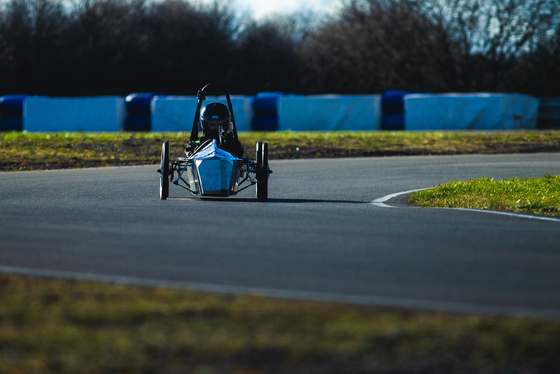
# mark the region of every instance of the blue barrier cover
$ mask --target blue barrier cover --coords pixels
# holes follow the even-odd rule
[[[118,97],[61,98],[36,97],[29,97],[25,99],[24,112],[24,117],[23,130],[34,132],[68,131],[115,132],[122,129],[126,113],[125,109],[124,98]]]
[[[294,97],[287,96],[280,98],[278,111],[279,125],[279,130],[306,131],[352,131],[356,130],[373,131],[380,129],[381,112],[379,95],[320,95],[316,96]]]
[[[414,93],[414,91],[388,91],[383,93],[381,99],[382,110],[384,114],[404,114],[404,97],[409,94]]]
[[[23,117],[23,105],[26,95],[6,95],[0,98],[0,115],[4,117]]]
[[[155,95],[152,93],[135,93],[128,95],[125,99],[125,106],[127,111],[127,115],[132,116],[149,116],[151,113],[151,104],[152,100]]]
[[[151,115],[146,116],[140,115],[138,116],[127,116],[124,123],[123,131],[138,132],[147,132],[151,131]]]
[[[277,131],[279,126],[278,116],[274,115],[270,115],[266,116],[257,116],[253,117],[252,124],[252,131]]]
[[[18,131],[18,132],[23,130],[23,118],[21,117],[4,117],[0,118],[0,131],[4,132],[5,131]]]
[[[152,131],[157,132],[167,131],[171,132],[182,131],[190,131],[192,127],[197,105],[197,98],[192,96],[156,96],[152,103]],[[249,98],[242,96],[230,96],[238,131],[251,131],[252,107],[251,102]],[[203,103],[204,105],[213,102],[219,102],[226,105],[227,103],[224,97],[220,96],[216,97],[210,95]]]
[[[405,96],[405,126],[406,130],[505,130],[536,129],[538,113],[539,100],[531,96],[519,94],[481,93],[462,94],[456,93],[428,95],[417,94]]]
[[[258,93],[252,100],[253,110],[255,116],[261,116],[276,115],[278,108],[278,99],[283,95],[278,93]]]
[[[382,117],[381,125],[381,129],[384,130],[403,130],[405,127],[405,115],[403,114],[384,114]]]

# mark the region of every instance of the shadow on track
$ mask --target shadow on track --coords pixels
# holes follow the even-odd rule
[[[168,200],[197,201],[219,202],[238,203],[242,202],[245,203],[276,204],[367,204],[367,201],[341,200],[312,199],[292,199],[274,198],[270,198],[266,201],[262,201],[255,198],[215,197],[194,197],[190,198],[186,197],[169,197]]]

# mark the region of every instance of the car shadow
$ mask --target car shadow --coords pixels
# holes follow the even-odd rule
[[[264,201],[254,198],[226,197],[169,197],[168,200],[184,200],[207,201],[217,202],[238,203],[242,202],[247,203],[274,204],[367,204],[367,201],[343,200],[314,199],[274,198],[270,198]]]

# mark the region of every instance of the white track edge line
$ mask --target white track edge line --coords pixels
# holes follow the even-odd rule
[[[472,212],[485,213],[503,215],[512,217],[529,219],[545,221],[560,223],[560,218],[547,217],[541,216],[535,216],[527,214],[520,214],[508,212],[504,212],[491,210],[476,209],[462,208],[446,208],[449,209],[463,211],[468,211]]]
[[[381,207],[390,208],[395,208],[392,206],[390,206],[383,203],[385,202],[399,196],[424,190],[428,189],[426,188],[420,188],[422,189],[417,189],[400,192],[395,193],[381,197],[370,202],[370,204]]]
[[[560,223],[560,218],[549,217],[515,213],[490,210],[479,209],[461,208],[444,208],[447,209],[464,211],[485,213],[503,215],[512,217],[529,219],[545,221],[554,222]],[[390,194],[374,200],[369,203],[379,207],[388,208],[395,208],[394,206],[386,205],[385,202],[399,196],[416,192],[428,189],[429,188],[423,188],[421,189],[417,189]]]
[[[190,290],[199,292],[220,293],[240,295],[257,295],[266,297],[283,298],[307,301],[331,302],[382,307],[389,307],[465,314],[482,314],[512,316],[528,316],[552,319],[560,319],[560,310],[541,308],[501,305],[484,305],[480,304],[404,298],[327,292],[304,291],[258,287],[239,286],[177,281],[172,281],[133,277],[40,269],[35,269],[7,266],[0,266],[0,272],[27,276],[101,282],[105,283],[120,284],[147,287],[158,287]]]

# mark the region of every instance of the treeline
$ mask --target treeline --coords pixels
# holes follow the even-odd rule
[[[0,95],[18,93],[59,96],[124,95],[133,92],[148,92],[192,95],[207,82],[222,82],[235,94],[254,94],[263,90],[309,94],[332,93],[377,93],[397,89],[430,92],[519,92],[540,96],[560,96],[560,1],[550,0],[342,0],[338,12],[318,20],[310,14],[297,14],[258,21],[237,14],[227,1],[218,1],[208,6],[181,0],[73,0],[10,0],[0,3]]]

